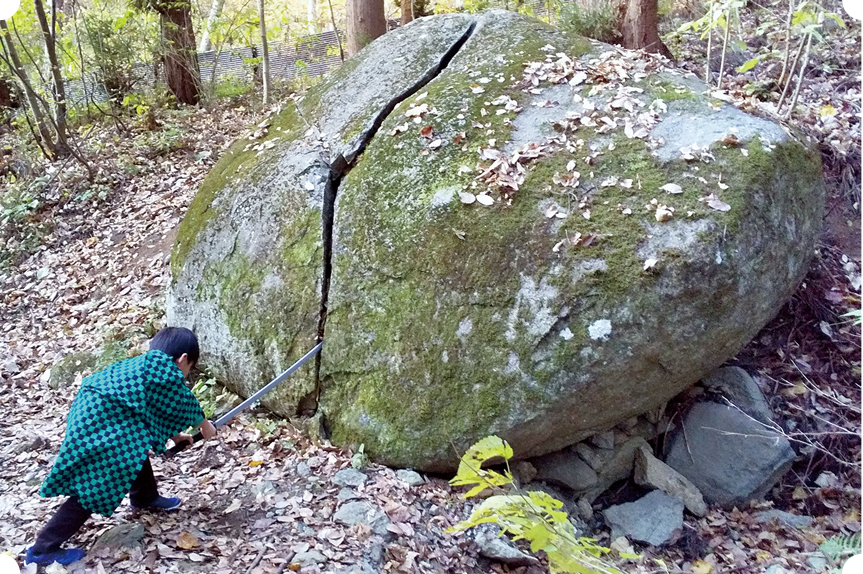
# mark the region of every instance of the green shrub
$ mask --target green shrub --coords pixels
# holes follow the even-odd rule
[[[488,436],[472,446],[462,458],[456,476],[449,482],[455,486],[471,486],[464,498],[477,495],[488,489],[499,493],[487,498],[474,509],[470,517],[448,530],[450,532],[463,531],[481,524],[489,523],[498,525],[504,533],[511,535],[514,540],[524,539],[529,542],[532,552],[544,551],[548,557],[550,573],[596,574],[623,574],[619,570],[601,559],[610,549],[597,545],[593,539],[578,535],[566,512],[560,510],[564,503],[543,492],[532,491],[524,492],[512,488],[513,478],[508,466],[508,461],[514,454],[509,444],[495,436]],[[508,469],[502,474],[493,470],[481,468],[484,463],[503,459]],[[621,554],[621,558],[636,558],[639,556]]]

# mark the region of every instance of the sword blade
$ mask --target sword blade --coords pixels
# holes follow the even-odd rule
[[[259,399],[273,388],[285,380],[311,358],[315,356],[321,349],[323,345],[323,341],[321,341],[297,361],[286,370],[246,399],[212,423],[217,428],[226,424],[238,414],[259,400]]]

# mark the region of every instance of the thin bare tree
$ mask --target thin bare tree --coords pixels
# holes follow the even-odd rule
[[[386,21],[383,0],[347,0],[347,53],[348,57],[355,55],[365,46],[378,37],[386,33]]]
[[[270,101],[270,85],[271,79],[269,55],[267,36],[267,30],[265,22],[265,0],[258,0],[258,9],[260,25],[262,56],[262,78],[263,90],[262,103],[266,106]]]

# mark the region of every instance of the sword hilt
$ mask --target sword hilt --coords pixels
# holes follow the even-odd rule
[[[170,448],[165,451],[163,456],[166,458],[170,458],[174,456],[192,444],[199,441],[203,440],[203,434],[199,431],[192,436],[192,443],[185,441],[179,443]]]

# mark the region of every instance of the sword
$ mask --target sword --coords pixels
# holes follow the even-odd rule
[[[285,380],[311,358],[317,354],[321,349],[323,345],[323,341],[321,341],[297,361],[286,370],[253,394],[215,421],[213,423],[214,427],[218,428],[226,424],[242,411],[254,403],[273,388]],[[164,453],[165,458],[169,458],[184,450],[187,446],[191,446],[189,443],[184,441],[168,449]],[[191,437],[193,443],[204,439],[200,431]]]

